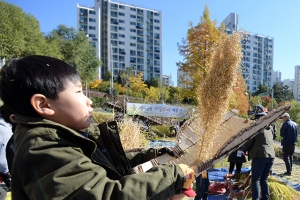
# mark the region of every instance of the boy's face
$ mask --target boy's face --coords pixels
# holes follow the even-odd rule
[[[83,94],[81,82],[77,81],[75,84],[70,81],[67,81],[66,85],[64,90],[58,94],[58,99],[52,100],[49,101],[51,109],[54,111],[54,115],[50,119],[61,124],[78,131],[85,128],[89,126],[91,121],[93,108],[91,107],[92,101]]]

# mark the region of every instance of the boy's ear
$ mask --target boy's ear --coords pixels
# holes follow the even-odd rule
[[[31,98],[30,100],[31,104],[36,112],[40,115],[43,116],[50,116],[54,114],[54,110],[51,109],[49,105],[49,99],[43,95],[41,94],[34,94]]]

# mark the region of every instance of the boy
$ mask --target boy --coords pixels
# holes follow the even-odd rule
[[[76,70],[69,65],[58,59],[42,56],[29,56],[19,59],[14,59],[5,65],[0,72],[1,77],[0,86],[0,96],[6,106],[10,108],[16,115],[12,117],[13,121],[18,124],[15,133],[15,154],[12,172],[12,198],[25,200],[42,199],[132,199],[136,200],[147,199],[161,199],[165,200],[176,194],[180,194],[183,189],[187,189],[194,180],[194,171],[184,165],[162,165],[151,169],[145,173],[132,175],[131,168],[157,156],[157,151],[153,149],[137,154],[125,155],[118,136],[118,130],[115,122],[104,123],[97,126],[90,125],[93,110],[91,106],[92,102],[83,94],[80,78]],[[179,197],[183,197],[182,193]]]

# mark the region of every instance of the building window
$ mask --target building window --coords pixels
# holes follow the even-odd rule
[[[130,32],[136,32],[136,30],[134,29],[130,29]]]
[[[124,69],[125,69],[125,63],[119,63],[119,68]]]
[[[156,30],[160,30],[160,27],[156,26],[154,26],[155,31]]]
[[[96,19],[92,18],[89,18],[89,22],[96,22]]]
[[[154,16],[160,16],[160,14],[158,13],[154,13]]]
[[[154,33],[154,38],[156,39],[160,39],[160,34],[156,33]]]
[[[136,26],[136,22],[130,22],[130,25],[132,25]]]
[[[111,45],[114,46],[118,46],[118,41],[112,40],[111,41]]]
[[[89,29],[92,30],[96,30],[96,27],[94,26],[89,26]]]
[[[119,23],[125,23],[125,20],[123,20],[119,19]]]
[[[119,61],[124,62],[125,62],[125,57],[123,56],[119,56]]]
[[[134,43],[130,43],[130,46],[135,47],[137,45]]]
[[[125,6],[121,5],[119,5],[120,10],[121,9],[125,9]]]
[[[112,26],[111,24],[111,28],[110,26],[111,31],[117,32],[118,31],[118,27],[116,26]]]
[[[89,14],[96,15],[96,11],[89,10]]]
[[[136,56],[136,51],[134,50],[130,50],[130,55],[132,56]]]
[[[125,16],[125,13],[123,13],[119,12],[119,16]]]
[[[130,10],[132,11],[136,11],[136,9],[131,7]]]
[[[136,63],[136,58],[134,57],[130,57],[130,63]]]
[[[125,31],[125,27],[119,27],[119,30],[121,30]]]
[[[160,20],[154,19],[155,24],[156,23],[160,23]]]
[[[118,12],[114,11],[111,11],[111,16],[114,17],[118,17]]]
[[[97,36],[94,34],[89,34],[89,37],[95,38]]]
[[[119,41],[119,45],[125,45],[125,42],[123,41]]]
[[[131,39],[135,40],[137,38],[134,36],[130,36],[130,40]]]
[[[136,18],[136,15],[130,15],[130,18]]]
[[[123,34],[119,34],[120,39],[121,38],[125,38],[125,35]]]

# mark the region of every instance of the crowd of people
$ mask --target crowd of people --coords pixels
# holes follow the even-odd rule
[[[1,179],[12,192],[13,199],[135,199],[181,199],[185,196],[195,196],[195,193],[191,192],[191,186],[196,177],[197,169],[191,168],[183,164],[162,165],[154,167],[144,173],[134,173],[131,168],[165,153],[176,156],[166,149],[148,149],[137,152],[125,153],[120,141],[116,122],[107,122],[100,124],[91,124],[92,112],[92,101],[83,94],[79,75],[75,68],[60,60],[44,56],[28,56],[10,61],[0,70],[0,97],[4,104],[1,108],[0,121],[0,173]],[[251,162],[252,186],[252,199],[259,199],[261,194],[262,199],[269,199],[268,177],[274,161],[275,155],[273,144],[276,134],[276,127],[272,124],[260,132],[240,149],[230,155],[228,159],[230,163],[229,173],[233,173],[236,166],[235,174],[239,174],[247,156]],[[292,175],[293,155],[298,136],[298,125],[291,120],[289,114],[286,113],[281,117],[284,123],[279,133],[282,138],[283,156],[286,166],[286,175]],[[208,199],[208,192],[209,180],[207,172],[202,172],[196,182],[197,190],[195,199]],[[257,119],[267,114],[262,106],[257,106],[253,115]]]

